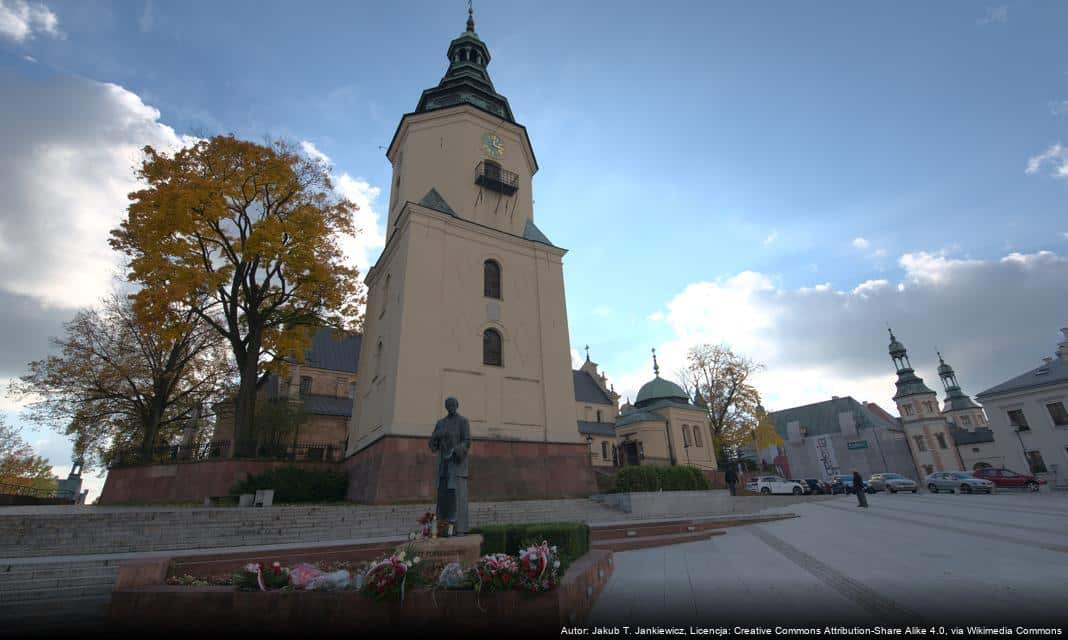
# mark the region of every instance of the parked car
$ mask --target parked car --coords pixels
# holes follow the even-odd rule
[[[812,488],[803,480],[788,479],[788,482],[795,482],[799,484],[802,488],[804,494],[808,495],[812,493]]]
[[[1007,469],[985,468],[976,471],[972,473],[974,477],[992,482],[997,488],[1025,488],[1031,491],[1038,491],[1041,484],[1046,484],[1045,480],[1037,478],[1031,475],[1021,474]]]
[[[853,478],[852,474],[842,474],[833,476],[831,484],[832,488],[832,494],[849,493],[853,493]],[[873,493],[867,481],[862,480],[865,493]]]
[[[810,479],[804,479],[800,481],[803,485],[808,487],[810,493],[819,495],[830,494],[833,492],[830,484],[818,479],[808,478]]]
[[[801,483],[776,476],[758,476],[750,479],[746,484],[746,489],[751,492],[765,495],[776,494],[784,494],[803,495],[804,489]]]
[[[873,474],[868,481],[868,485],[872,492],[876,492],[885,490],[890,493],[895,493],[899,491],[904,491],[913,493],[917,493],[918,489],[917,484],[912,480],[896,473],[880,473],[878,474]]]
[[[940,472],[927,475],[928,490],[932,493],[937,493],[944,490],[949,492],[968,493],[978,492],[993,493],[996,486],[991,481],[974,477],[971,473],[959,471]]]

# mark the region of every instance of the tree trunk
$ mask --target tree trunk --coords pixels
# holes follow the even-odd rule
[[[141,451],[141,456],[142,462],[151,462],[155,447],[155,443],[159,432],[159,427],[162,420],[163,410],[163,400],[158,395],[151,400],[149,412],[144,421],[144,430]]]
[[[245,361],[239,363],[240,383],[235,403],[234,426],[234,441],[232,445],[233,456],[240,457],[248,457],[254,455],[253,427],[257,390],[259,346],[259,337],[249,340],[249,345],[245,352]]]

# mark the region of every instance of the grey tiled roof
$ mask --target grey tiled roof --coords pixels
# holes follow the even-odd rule
[[[308,414],[317,415],[351,417],[353,406],[353,398],[338,398],[333,396],[311,395],[307,395],[302,398],[303,402],[304,412]]]
[[[305,354],[305,364],[313,367],[330,370],[356,373],[358,359],[362,342],[362,336],[358,334],[348,334],[340,339],[336,338],[332,329],[320,329],[313,336],[311,349]]]
[[[881,416],[871,411],[850,396],[825,401],[773,412],[768,414],[775,424],[775,429],[779,437],[788,438],[788,423],[796,421],[806,429],[806,435],[811,436],[841,433],[841,428],[838,419],[838,413],[851,412],[857,414],[858,428],[866,428],[862,423],[866,421],[869,426],[895,428],[896,425],[887,421]]]
[[[431,188],[425,196],[420,200],[418,204],[451,215],[455,217],[457,215],[435,188]]]
[[[612,401],[604,392],[590,374],[584,371],[578,370],[573,370],[573,381],[575,397],[575,401],[612,405]]]
[[[610,437],[614,437],[615,433],[615,425],[611,423],[590,422],[582,421],[578,421],[578,429],[580,434],[587,435],[585,434]]]
[[[991,429],[983,427],[981,428],[976,428],[974,432],[957,427],[951,427],[950,431],[954,441],[958,446],[994,442],[994,436]]]
[[[532,219],[528,219],[525,226],[523,237],[528,240],[534,241],[548,245],[553,246],[551,242],[544,234],[534,223]]]
[[[639,410],[634,410],[617,417],[615,425],[617,428],[639,422],[665,422],[665,418],[657,414]]]
[[[1068,383],[1068,360],[1054,358],[1048,365],[1044,364],[1029,371],[979,393],[976,397],[982,399],[989,396],[1064,383]],[[1048,372],[1036,375],[1036,373],[1044,369]]]

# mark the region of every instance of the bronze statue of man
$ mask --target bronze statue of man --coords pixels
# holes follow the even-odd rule
[[[447,522],[453,525],[453,534],[460,535],[468,533],[468,494],[467,490],[468,472],[468,455],[470,448],[470,428],[468,419],[457,413],[459,404],[456,398],[450,397],[444,402],[448,415],[437,422],[429,443],[430,449],[438,453],[438,482],[436,511],[439,522]]]

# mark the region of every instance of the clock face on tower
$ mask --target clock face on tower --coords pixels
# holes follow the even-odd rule
[[[500,159],[503,153],[503,141],[497,135],[490,133],[483,134],[482,143],[483,147],[488,155],[494,159]]]

